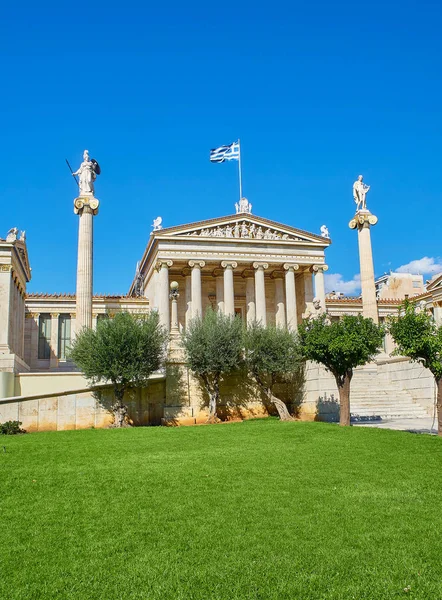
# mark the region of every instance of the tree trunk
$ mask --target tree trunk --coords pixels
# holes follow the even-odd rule
[[[209,400],[209,415],[206,423],[215,423],[219,421],[217,414],[217,405],[219,398],[219,385],[216,381],[212,386],[208,386]]]
[[[348,371],[344,376],[335,376],[338,388],[340,401],[340,426],[350,426],[350,385],[353,373],[352,371]]]
[[[267,390],[267,395],[270,402],[274,404],[278,412],[279,417],[281,421],[293,421],[294,419],[290,414],[285,403],[281,400],[272,394],[270,390]]]
[[[438,436],[442,436],[442,378],[438,380],[436,380],[437,390],[437,409],[438,429]]]
[[[115,388],[114,391],[115,398],[114,413],[114,426],[117,428],[121,428],[127,426],[126,418],[127,412],[127,408],[124,404],[123,399],[125,390],[120,388]]]

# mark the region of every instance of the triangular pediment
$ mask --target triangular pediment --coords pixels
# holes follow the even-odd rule
[[[434,290],[442,287],[442,273],[433,276],[431,280],[428,281],[426,285],[427,291],[432,291]]]
[[[25,242],[20,240],[16,240],[15,245],[21,265],[25,274],[26,280],[29,282],[31,279],[31,271],[27,249]]]
[[[324,246],[329,245],[330,239],[303,231],[286,225],[253,215],[242,213],[168,228],[152,232],[157,237],[169,236],[178,237],[201,238],[209,238],[215,241],[223,238],[271,241],[282,241],[320,244]]]

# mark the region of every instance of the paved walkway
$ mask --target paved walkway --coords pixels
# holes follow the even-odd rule
[[[411,419],[388,419],[376,421],[354,422],[353,425],[363,427],[374,427],[391,429],[396,430],[401,430],[416,433],[437,434],[437,419],[433,424],[433,420],[432,416],[427,418]]]

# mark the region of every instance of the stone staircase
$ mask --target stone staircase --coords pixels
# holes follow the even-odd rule
[[[389,379],[387,374],[379,374],[376,364],[369,364],[355,369],[351,384],[350,398],[351,414],[352,422],[397,419],[411,419],[428,418],[428,413],[424,408],[414,401],[411,395],[397,384]]]

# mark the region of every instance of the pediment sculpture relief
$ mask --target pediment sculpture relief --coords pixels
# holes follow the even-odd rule
[[[305,241],[300,238],[288,234],[284,234],[274,229],[257,226],[253,223],[241,222],[238,221],[234,224],[229,224],[225,226],[219,226],[212,228],[203,228],[203,229],[187,233],[187,236],[213,237],[220,238],[232,238],[274,240]]]

